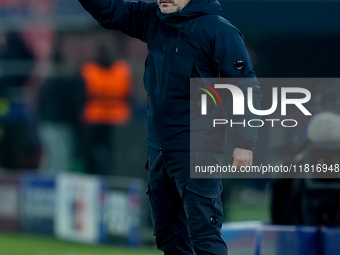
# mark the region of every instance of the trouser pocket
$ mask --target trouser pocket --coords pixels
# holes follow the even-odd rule
[[[221,199],[221,193],[223,188],[220,179],[189,179],[185,190],[185,194],[183,198],[183,202],[185,211],[188,218],[188,227],[190,231],[191,236],[201,236],[208,235],[221,232],[221,230],[223,219],[223,209]]]

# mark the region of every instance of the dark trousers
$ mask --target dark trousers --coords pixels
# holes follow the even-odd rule
[[[162,153],[151,148],[149,152],[148,193],[154,227],[157,247],[167,255],[205,255],[210,254],[227,255],[227,247],[221,236],[221,230],[223,218],[223,210],[220,196],[222,189],[220,178],[210,179],[196,179],[190,178],[190,160],[193,160],[193,153],[190,158],[190,152],[168,152]]]

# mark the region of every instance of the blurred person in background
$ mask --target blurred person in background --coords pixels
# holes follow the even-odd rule
[[[149,162],[145,165],[149,175],[148,195],[154,224],[157,247],[166,254],[223,254],[227,254],[227,247],[221,235],[223,216],[221,197],[222,186],[219,178],[203,179],[190,178],[190,164],[194,159],[190,153],[190,111],[200,112],[200,107],[192,107],[190,103],[190,78],[243,77],[255,78],[251,63],[240,33],[230,23],[219,16],[221,9],[220,4],[214,0],[160,0],[156,3],[148,3],[141,1],[79,0],[85,9],[105,28],[120,30],[126,34],[147,43],[149,52],[145,65],[144,81],[148,96],[148,130]],[[257,134],[257,128],[236,129],[235,136],[234,167],[251,166],[253,151]],[[202,144],[201,150],[194,152],[195,162],[210,157],[221,165],[224,151],[225,140],[216,135],[211,143],[219,153],[212,153]],[[254,107],[259,109],[261,94],[258,84],[252,82]],[[247,112],[243,119],[256,116]],[[201,137],[197,137],[198,144]]]
[[[129,65],[124,59],[116,59],[105,46],[99,44],[97,47],[96,61],[84,63],[81,70],[83,79],[86,87],[86,102],[83,114],[83,120],[85,125],[84,136],[84,152],[85,171],[92,174],[109,175],[114,174],[114,169],[112,169],[114,157],[114,141],[115,127],[126,124],[131,118],[132,114],[132,110],[129,102],[132,90],[132,73]]]
[[[0,35],[0,164],[3,168],[12,169],[37,169],[40,163],[41,147],[37,132],[36,119],[32,107],[27,101],[24,91],[25,86],[34,65],[34,59],[33,54],[29,51],[20,34],[16,32],[9,32]]]
[[[54,53],[52,66],[50,76],[44,83],[40,89],[38,109],[40,121],[39,132],[44,148],[44,159],[41,166],[41,171],[45,173],[54,174],[71,170],[78,171],[82,171],[81,155],[80,150],[80,134],[82,130],[82,113],[85,102],[85,88],[81,76],[79,64],[71,58],[66,56],[65,43],[65,38],[61,37],[54,45]]]

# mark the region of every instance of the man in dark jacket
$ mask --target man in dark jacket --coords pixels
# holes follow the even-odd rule
[[[148,97],[148,128],[147,143],[149,148],[149,187],[147,192],[149,197],[155,231],[157,247],[167,255],[174,254],[227,254],[227,247],[221,236],[221,230],[223,218],[222,206],[220,197],[222,189],[220,179],[198,179],[190,178],[190,164],[194,160],[190,150],[190,78],[214,78],[219,77],[250,78],[254,81],[250,85],[253,89],[253,103],[255,108],[259,108],[261,93],[254,74],[249,57],[240,34],[229,22],[217,14],[222,10],[217,0],[160,0],[156,3],[147,3],[140,1],[130,2],[122,0],[79,0],[85,9],[105,28],[120,30],[126,34],[147,43],[149,53],[145,65],[144,82]],[[256,128],[236,128],[235,136],[234,165],[238,167],[252,165],[252,156],[257,134]],[[224,139],[217,137],[215,141],[215,154],[200,148],[195,157],[213,157],[216,162],[222,163]],[[242,119],[250,119],[255,116],[247,110]],[[247,92],[246,86],[242,91]]]

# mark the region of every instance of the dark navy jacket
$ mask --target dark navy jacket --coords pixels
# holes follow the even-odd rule
[[[131,2],[122,0],[79,0],[85,9],[105,28],[120,30],[129,36],[137,38],[147,43],[149,54],[145,63],[144,83],[148,96],[148,131],[147,140],[148,146],[156,150],[169,151],[190,151],[190,78],[239,77],[250,77],[256,79],[250,60],[241,36],[236,28],[218,14],[222,10],[217,0],[191,0],[188,4],[180,13],[168,14],[162,14],[157,3],[148,3],[140,1]],[[243,127],[237,127],[235,133],[235,147],[253,150],[257,134],[257,128]],[[258,109],[261,97],[260,89],[257,82],[252,82],[254,107]],[[223,151],[224,139],[216,136],[209,141],[214,145],[215,151]],[[234,67],[234,61],[242,59],[246,65],[240,71]],[[245,116],[238,116],[235,120],[258,118],[246,110]],[[243,90],[246,98],[246,86]],[[205,149],[210,150],[207,146]]]

